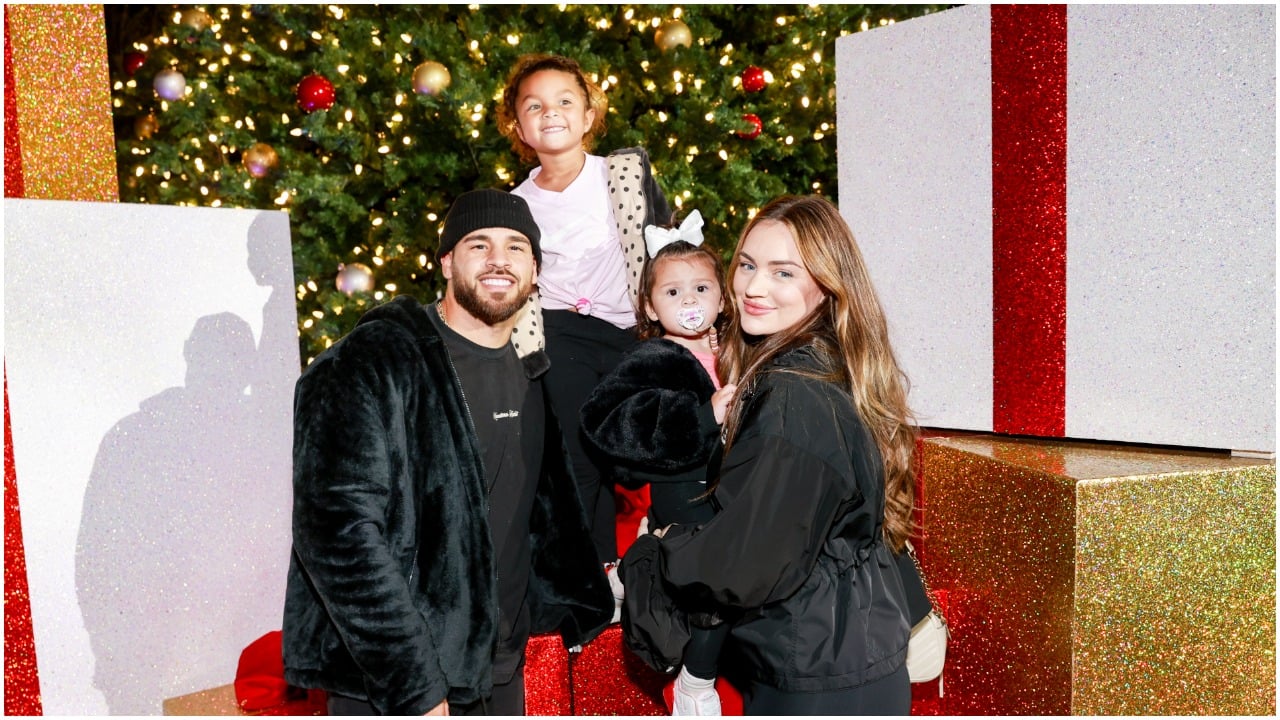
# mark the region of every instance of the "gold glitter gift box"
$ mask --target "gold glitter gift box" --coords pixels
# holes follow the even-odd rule
[[[979,436],[928,438],[922,443],[923,565],[932,585],[948,591],[947,613],[952,632],[945,671],[944,711],[948,714],[1225,715],[1275,715],[1275,645],[1275,462],[1200,452]]]

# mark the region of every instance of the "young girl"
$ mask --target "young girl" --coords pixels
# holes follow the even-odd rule
[[[623,352],[634,344],[636,285],[644,258],[643,227],[668,223],[672,212],[650,172],[647,154],[639,147],[618,151],[607,158],[589,154],[593,140],[603,128],[608,101],[573,59],[551,55],[523,55],[509,74],[498,113],[499,126],[523,161],[539,163],[513,192],[527,201],[542,234],[543,261],[538,276],[539,289],[517,322],[513,343],[527,364],[550,358],[547,389],[561,424],[600,561],[611,564],[618,557],[615,526],[616,509],[612,486],[582,444],[578,425],[581,406],[596,383],[617,364]]]
[[[701,215],[695,210],[677,231],[646,227],[649,258],[640,277],[640,304],[636,316],[641,343],[625,355],[619,365],[597,385],[582,410],[582,430],[589,441],[638,482],[648,483],[651,499],[649,527],[659,529],[675,524],[693,527],[709,521],[715,514],[707,486],[708,464],[719,442],[720,427],[736,386],[720,386],[715,367],[714,345],[718,326],[723,327],[723,283],[716,256],[701,245]],[[684,649],[683,666],[673,689],[674,715],[720,715],[720,700],[713,686],[720,649],[729,627],[712,614],[690,614],[689,640]]]

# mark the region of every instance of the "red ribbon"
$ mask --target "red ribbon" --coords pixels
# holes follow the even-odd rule
[[[1000,433],[1061,437],[1065,435],[1066,283],[1067,18],[1065,5],[992,5],[991,16],[993,238],[993,429]]]
[[[18,131],[17,100],[9,26],[9,15],[7,5],[5,11],[4,46],[4,136],[5,142],[4,169],[4,189],[5,197],[24,197],[25,193],[20,146],[20,137]]]
[[[42,706],[31,616],[26,567],[17,489],[7,385],[7,368],[4,380],[4,435],[5,447],[4,518],[5,589],[4,594],[5,636],[4,666],[5,670],[4,692],[5,696],[4,709],[6,715],[42,715]]]
[[[42,706],[32,624],[19,501],[17,491],[10,414],[7,390],[7,367],[4,379],[4,433],[5,455],[4,506],[4,552],[5,560],[4,585],[5,652],[4,711],[6,715],[42,715]],[[4,43],[5,197],[23,197],[24,190],[17,111],[17,104],[7,6],[6,6]]]

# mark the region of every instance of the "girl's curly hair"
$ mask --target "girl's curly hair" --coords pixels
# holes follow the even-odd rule
[[[595,110],[595,120],[583,136],[583,149],[589,152],[592,148],[595,138],[603,133],[608,107],[607,98],[602,90],[587,77],[577,61],[563,56],[544,54],[526,54],[517,59],[506,81],[497,113],[497,119],[500,131],[512,144],[513,149],[523,162],[533,164],[537,159],[535,151],[520,138],[517,129],[518,124],[517,103],[521,84],[529,77],[540,71],[551,70],[567,73],[574,77],[586,100],[588,107]]]

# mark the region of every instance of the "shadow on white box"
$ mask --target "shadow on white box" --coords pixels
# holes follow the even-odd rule
[[[289,551],[292,387],[300,370],[288,217],[284,212],[5,199],[5,353],[14,450],[42,704],[46,714],[160,714],[164,699],[224,684],[233,677],[241,649],[280,623]]]

